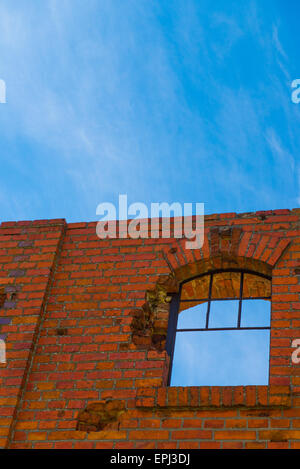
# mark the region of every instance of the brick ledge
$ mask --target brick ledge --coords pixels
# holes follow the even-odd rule
[[[188,387],[179,387],[139,388],[135,403],[137,408],[146,408],[167,409],[174,408],[178,409],[195,408],[216,408],[245,407],[249,408],[258,407],[291,407],[291,392],[289,386],[280,386],[276,385],[264,386],[260,385],[254,386],[210,386]]]

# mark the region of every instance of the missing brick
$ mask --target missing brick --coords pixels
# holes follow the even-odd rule
[[[7,297],[6,292],[5,293],[4,288],[1,288],[0,291],[0,308],[3,308],[5,302]]]
[[[121,400],[105,400],[97,402],[91,403],[83,410],[79,413],[78,417],[77,426],[77,430],[90,432],[91,431],[100,431],[105,429],[109,424],[115,423],[119,428],[118,420],[121,415],[126,411],[125,406],[125,402]]]
[[[68,329],[66,328],[57,328],[56,331],[56,335],[60,336],[64,336],[68,334]]]

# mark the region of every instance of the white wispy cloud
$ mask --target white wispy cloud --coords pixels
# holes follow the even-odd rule
[[[253,208],[271,208],[279,204],[278,187],[269,181],[267,191],[264,176],[270,169],[270,153],[281,169],[286,158],[291,172],[298,164],[295,157],[300,141],[295,134],[297,114],[289,99],[289,55],[283,44],[282,26],[277,20],[267,24],[258,2],[250,1],[231,11],[226,4],[205,6],[195,1],[185,2],[178,1],[170,10],[166,5],[144,1],[105,1],[88,0],[83,4],[77,0],[47,0],[39,4],[31,0],[15,2],[3,0],[0,5],[0,42],[1,54],[0,75],[7,83],[7,104],[0,109],[1,134],[5,137],[6,147],[0,155],[21,181],[27,181],[26,196],[32,200],[32,208],[39,206],[42,213],[45,200],[51,200],[43,216],[62,215],[63,208],[70,218],[90,219],[95,217],[95,208],[102,200],[111,200],[118,193],[127,193],[132,200],[154,201],[169,200],[201,200],[209,205],[208,210],[244,210],[249,200],[253,200]],[[257,81],[244,79],[238,48],[248,42],[252,44],[263,68]],[[3,175],[2,184],[4,193],[22,198],[22,184],[9,185]],[[272,113],[282,112],[283,130],[272,119]],[[24,209],[23,217],[27,219],[31,209]],[[290,193],[285,203],[292,203]],[[53,190],[54,185],[59,186],[56,194]]]

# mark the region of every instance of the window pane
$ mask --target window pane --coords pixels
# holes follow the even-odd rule
[[[206,304],[208,303],[204,301],[198,302],[200,301],[182,301],[184,302],[180,302],[179,307],[179,312],[183,311],[198,305],[201,304],[206,303]]]
[[[206,321],[207,307],[208,303],[206,301],[205,303],[199,304],[183,311],[179,313],[177,327],[177,329],[188,328],[204,328]],[[185,305],[185,303],[182,304]]]
[[[232,385],[267,385],[269,370],[269,350],[270,330],[251,331],[238,331],[177,332],[176,336],[171,386],[186,386],[217,385],[221,386]]]
[[[239,298],[240,294],[240,284],[241,274],[238,272],[222,272],[213,275],[212,292],[211,298],[214,299]]]
[[[266,297],[271,296],[271,281],[262,277],[258,276],[254,274],[250,274],[246,273],[244,274],[243,291],[243,298],[260,297]]]
[[[238,313],[239,301],[237,300],[223,300],[225,301],[219,300],[221,301],[211,301],[210,309],[209,322],[209,328],[216,328],[233,327],[237,326]]]
[[[243,300],[242,305],[241,323],[241,327],[270,327],[271,302],[268,300]]]
[[[182,300],[191,299],[208,299],[209,290],[210,276],[211,275],[207,275],[200,277],[185,283],[182,286],[181,294],[181,298]]]

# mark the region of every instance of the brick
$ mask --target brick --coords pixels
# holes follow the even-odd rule
[[[129,435],[129,439],[132,440],[148,440],[146,439],[153,440],[161,440],[168,439],[170,433],[166,430],[146,430],[133,430],[135,431],[130,431]]]
[[[227,431],[215,431],[215,439],[218,440],[255,440],[256,438],[256,432],[254,431],[241,431],[235,430],[229,431],[231,430]]]
[[[162,428],[180,428],[182,424],[182,423],[181,419],[169,418],[165,418],[167,419],[163,419],[162,424]]]
[[[300,440],[300,431],[296,430],[267,430],[263,431],[259,431],[259,438],[262,440],[269,440],[275,442],[283,442],[291,439]]]
[[[179,431],[174,431],[172,432],[172,436],[175,440],[186,439],[210,439],[212,435],[212,432],[207,430],[177,430]]]
[[[204,423],[204,427],[206,428],[210,428],[214,429],[219,428],[223,428],[224,426],[224,420],[220,419],[215,419],[217,420],[206,420]]]

